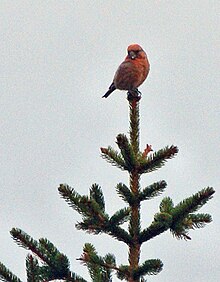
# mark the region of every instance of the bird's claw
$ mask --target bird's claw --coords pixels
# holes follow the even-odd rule
[[[129,90],[127,93],[127,97],[128,101],[130,101],[134,100],[139,101],[141,98],[141,92],[136,88],[132,90]]]

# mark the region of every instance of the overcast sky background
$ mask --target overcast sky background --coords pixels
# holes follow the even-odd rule
[[[142,187],[163,179],[169,184],[163,195],[143,204],[142,226],[146,227],[152,220],[163,197],[170,196],[176,203],[208,186],[213,186],[217,192],[212,200],[199,211],[213,215],[213,222],[202,229],[190,232],[191,241],[175,240],[168,231],[143,245],[141,260],[160,258],[165,265],[160,275],[149,277],[148,281],[215,282],[220,280],[219,255],[220,251],[219,236],[219,169],[220,157],[219,150],[220,140],[219,49],[220,45],[219,28],[220,24],[219,17],[220,2],[216,0],[113,1],[14,1],[0,0],[1,59],[1,98],[0,109],[1,121],[1,178],[0,261],[25,281],[25,259],[27,251],[17,246],[11,238],[9,232],[13,226],[20,228],[35,238],[46,237],[68,256],[71,262],[71,269],[90,281],[86,268],[75,259],[81,255],[84,242],[92,242],[102,256],[108,252],[116,254],[118,264],[127,263],[127,247],[106,235],[94,236],[76,230],[74,224],[81,219],[59,196],[57,189],[60,183],[67,183],[75,188],[79,193],[86,194],[93,183],[101,184],[105,195],[107,211],[111,214],[125,205],[118,197],[114,188],[119,181],[128,184],[128,175],[105,162],[100,156],[100,148],[110,145],[116,148],[115,139],[117,133],[128,133],[128,105],[125,92],[116,91],[107,99],[100,99],[111,83],[116,69],[126,55],[127,45],[138,42],[146,51],[151,65],[151,71],[145,83],[140,88],[143,97],[140,104],[141,126],[141,148],[150,143],[155,151],[172,144],[177,145],[180,151],[176,158],[170,161],[158,171],[142,177]]]

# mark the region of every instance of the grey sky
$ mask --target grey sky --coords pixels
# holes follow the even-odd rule
[[[165,179],[169,185],[162,196],[143,205],[142,226],[149,224],[163,196],[171,196],[175,203],[208,186],[213,186],[217,192],[214,197],[201,211],[213,215],[213,222],[203,229],[190,232],[192,240],[188,242],[175,240],[168,232],[144,245],[140,259],[159,258],[164,262],[164,270],[156,277],[149,277],[149,281],[158,281],[205,282],[215,282],[220,280],[219,255],[220,251],[219,236],[219,165],[220,161],[219,146],[220,117],[219,74],[219,49],[220,45],[219,28],[219,0],[169,1],[14,1],[0,0],[1,57],[0,69],[1,77],[1,143],[1,179],[0,260],[21,278],[25,279],[25,257],[27,252],[15,244],[10,237],[9,231],[13,227],[21,228],[35,238],[46,237],[70,258],[73,271],[88,279],[87,270],[74,259],[80,256],[84,242],[94,243],[101,256],[108,252],[116,254],[118,264],[127,262],[127,250],[124,245],[105,235],[98,236],[88,235],[75,229],[74,223],[81,218],[58,195],[57,188],[60,183],[67,183],[82,193],[87,193],[90,186],[95,182],[101,185],[105,195],[107,208],[110,214],[125,205],[117,196],[114,188],[118,182],[128,183],[128,175],[111,166],[100,158],[100,146],[114,145],[116,134],[128,132],[128,108],[125,92],[116,91],[107,99],[101,99],[112,80],[116,68],[126,55],[127,44],[138,43],[146,50],[152,68],[146,82],[140,88],[143,95],[141,102],[141,145],[143,149],[147,142],[156,150],[171,144],[178,145],[180,152],[176,158],[168,162],[165,167],[142,178],[143,187],[155,181]]]

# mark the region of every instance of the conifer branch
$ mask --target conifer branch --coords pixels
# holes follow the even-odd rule
[[[125,164],[126,167],[129,172],[133,170],[135,168],[136,162],[136,161],[133,149],[129,142],[127,138],[124,134],[119,134],[117,137],[117,143],[121,152],[121,154],[123,157]]]
[[[131,192],[129,188],[124,184],[123,183],[119,183],[116,187],[116,189],[120,197],[127,203],[131,206],[136,202],[136,198],[134,196]]]
[[[118,240],[123,242],[127,244],[127,245],[131,245],[132,243],[132,239],[128,232],[124,230],[124,229],[117,225],[113,226],[115,225],[111,226],[110,223],[106,229],[106,232],[104,232],[110,235]]]
[[[172,217],[170,214],[166,213],[159,213],[154,216],[154,220],[149,227],[145,229],[140,233],[139,240],[140,244],[149,240],[155,237],[169,229],[172,223]]]
[[[105,231],[102,230],[108,221],[109,216],[103,211],[104,205],[104,198],[102,194],[100,189],[96,185],[91,188],[90,193],[90,198],[87,196],[82,196],[76,192],[73,188],[71,188],[67,185],[61,184],[58,189],[61,195],[72,208],[82,215],[83,221],[76,224],[76,228],[79,229],[85,230],[90,233],[97,234]],[[98,204],[96,201],[97,198]]]
[[[139,172],[140,174],[144,173],[148,173],[156,170],[164,166],[167,160],[172,158],[178,153],[178,149],[177,147],[172,145],[173,146],[168,147],[168,146],[148,156],[144,160],[143,158],[139,168]]]
[[[102,282],[104,281],[109,282],[113,280],[111,280],[112,270],[117,270],[117,268],[115,264],[115,259],[114,255],[110,254],[108,254],[104,257],[98,256],[97,252],[95,248],[92,244],[88,243],[84,245],[82,256],[77,260],[83,261],[81,262],[86,265],[89,271],[91,277],[94,282]]]
[[[170,197],[166,197],[161,201],[160,206],[159,208],[161,213],[165,213],[163,212],[170,214],[171,214],[174,207],[174,204],[171,198]]]
[[[90,189],[90,198],[94,199],[99,206],[102,211],[104,212],[105,210],[105,202],[103,193],[101,187],[97,184],[93,184],[91,188]]]
[[[69,267],[70,267],[68,258],[63,254],[59,252],[59,251],[49,240],[42,238],[40,239],[39,240],[39,245],[42,250],[47,257],[47,266],[44,267],[45,273],[46,274],[48,279],[62,279],[68,276],[69,271]]]
[[[91,191],[91,196],[90,200],[88,196],[82,196],[76,192],[73,188],[71,188],[67,185],[61,184],[59,188],[58,187],[59,192],[69,205],[71,207],[75,210],[82,215],[83,219],[87,219],[89,218],[99,222],[103,223],[108,219],[108,215],[103,211],[103,203],[99,202],[103,200],[102,195],[100,194],[98,199],[99,203],[97,203],[94,197],[97,197],[97,192]]]
[[[126,243],[127,244],[131,244],[131,239],[128,233],[123,229],[118,226],[123,221],[122,217],[117,225],[112,225],[111,221],[109,220],[109,216],[101,210],[100,206],[95,200],[93,196],[96,194],[92,193],[92,196],[90,200],[87,196],[82,196],[76,192],[73,188],[71,188],[67,185],[61,184],[58,189],[61,195],[67,202],[71,207],[80,213],[83,217],[83,221],[76,224],[76,229],[81,229],[94,234],[105,233],[110,235],[117,239]],[[128,210],[123,210],[125,211],[120,211],[117,217],[122,215],[123,212],[127,217]]]
[[[189,214],[187,218],[188,222],[188,224],[186,225],[190,226],[190,229],[201,228],[205,227],[205,224],[212,222],[212,219],[211,215],[207,214]]]
[[[211,199],[212,199],[213,195],[215,192],[212,187],[208,187],[203,189],[202,190],[188,198],[187,198],[176,205],[174,209],[172,214],[174,218],[175,219],[179,218],[183,218],[185,215],[196,211],[199,209]]]
[[[74,273],[70,272],[69,267],[69,263],[68,259],[64,254],[60,253],[56,247],[48,240],[43,238],[39,239],[39,242],[30,237],[30,236],[21,230],[13,228],[11,231],[13,238],[17,243],[19,245],[26,249],[30,250],[43,262],[43,266],[39,266],[38,261],[29,254],[26,260],[27,274],[29,281],[34,281],[34,282],[38,281],[44,282],[56,279],[66,279],[66,281],[81,282],[87,282],[84,279]]]
[[[129,265],[120,265],[117,272],[117,277],[121,280],[128,280],[128,279],[131,275],[129,268]]]
[[[15,242],[20,246],[28,250],[30,250],[36,255],[43,261],[47,263],[49,262],[47,256],[40,250],[38,242],[26,233],[20,229],[16,228],[13,228],[10,232]]]
[[[188,231],[191,229],[199,228],[203,228],[205,225],[206,224],[211,222],[212,220],[211,216],[208,214],[191,214],[187,216],[181,221],[177,222],[173,224],[170,230],[173,235],[174,236],[178,239],[192,240],[190,239],[192,238],[188,236]]]
[[[121,154],[120,154],[115,150],[111,147],[109,145],[108,148],[101,148],[101,154],[102,158],[106,160],[108,162],[114,166],[115,166],[121,169],[122,170],[128,170],[128,168],[125,163]]]
[[[40,274],[40,267],[38,263],[38,260],[35,258],[30,254],[28,254],[26,258],[26,266],[27,278],[27,282],[41,282],[42,278]]]
[[[152,198],[161,194],[165,189],[167,185],[165,181],[164,180],[159,182],[154,183],[151,185],[143,189],[143,191],[141,191],[138,197],[139,199],[139,201],[148,200]]]
[[[90,234],[99,235],[97,234],[104,233],[103,229],[103,225],[98,223],[94,223],[93,220],[89,219],[85,219],[81,222],[77,222],[75,225],[75,227],[79,230],[83,230]]]
[[[124,223],[129,220],[130,210],[130,208],[124,208],[119,210],[110,218],[109,223],[111,225],[120,225]]]
[[[15,275],[7,268],[6,267],[5,265],[0,262],[0,280],[6,282],[23,282]]]
[[[83,221],[75,224],[76,228],[80,230],[84,230],[88,233],[98,235],[96,234],[104,233],[106,229],[106,226],[108,221],[103,220],[100,218],[91,218],[87,217],[89,218],[83,218]]]
[[[143,276],[146,275],[156,275],[162,270],[163,266],[163,264],[161,260],[157,259],[148,259],[150,260],[146,260],[142,265],[138,267],[139,268],[133,271],[133,275],[134,279],[138,279]]]
[[[109,221],[102,225],[94,224],[92,222],[88,220],[84,220],[83,222],[80,222],[76,224],[76,228],[81,230],[85,230],[86,232],[91,233],[96,235],[102,233],[108,234],[109,235],[114,238],[115,238],[119,241],[126,243],[127,245],[131,245],[132,243],[132,239],[128,232],[119,226],[117,225],[111,225]]]
[[[173,218],[173,222],[170,229],[173,235],[179,239],[186,239],[190,240],[191,239],[188,235],[188,230],[191,229],[200,228],[204,227],[206,223],[210,223],[212,220],[211,216],[208,214],[191,214],[196,211],[203,206],[203,205],[207,203],[207,201],[211,199],[215,191],[210,187],[208,187],[186,199],[181,202],[173,208],[171,213]]]
[[[200,228],[204,227],[206,223],[210,223],[212,219],[209,214],[192,214],[204,205],[207,201],[211,199],[214,192],[213,188],[207,187],[209,188],[204,189],[192,196],[184,200],[174,207],[172,200],[168,197],[163,199],[160,205],[160,213],[155,215],[154,220],[150,226],[142,231],[139,239],[141,244],[142,243],[151,239],[163,232],[169,229],[175,237],[180,239],[182,238],[190,240],[191,239],[188,235],[188,230],[191,229]]]

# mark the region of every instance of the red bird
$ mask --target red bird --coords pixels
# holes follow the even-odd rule
[[[117,70],[114,76],[113,81],[108,90],[103,97],[107,98],[115,89],[133,91],[137,91],[137,89],[145,80],[146,79],[150,69],[150,64],[149,64],[147,56],[145,52],[140,45],[136,44],[133,44],[128,46],[127,50],[128,54],[125,59],[120,65]]]

